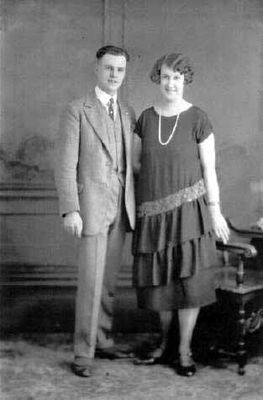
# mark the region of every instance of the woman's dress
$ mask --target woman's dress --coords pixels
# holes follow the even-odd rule
[[[212,132],[212,126],[205,112],[194,105],[180,114],[176,130],[170,142],[166,145],[161,145],[158,136],[158,126],[159,116],[153,107],[146,109],[141,115],[136,125],[135,131],[141,139],[142,143],[141,168],[136,185],[136,199],[137,209],[136,226],[133,241],[134,264],[133,273],[133,283],[137,287],[138,303],[140,307],[159,309],[187,308],[205,305],[215,301],[214,278],[214,267],[216,256],[215,245],[210,218],[207,206],[206,191],[202,173],[198,144],[205,140]],[[161,142],[166,142],[171,133],[177,117],[167,117],[161,116]]]

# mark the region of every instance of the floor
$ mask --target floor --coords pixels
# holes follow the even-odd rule
[[[72,333],[32,333],[7,335],[1,339],[0,375],[1,379],[1,400],[123,400],[189,400],[258,400],[263,399],[263,335],[262,329],[248,338],[249,360],[244,377],[238,375],[236,363],[232,360],[220,359],[212,362],[197,360],[198,371],[194,377],[186,378],[178,376],[172,368],[163,365],[147,366],[135,366],[131,359],[115,361],[96,359],[94,375],[89,378],[81,378],[74,375],[69,368],[72,360]],[[116,334],[116,340],[119,347],[126,350],[137,350],[157,340],[157,334],[142,333],[126,334]]]

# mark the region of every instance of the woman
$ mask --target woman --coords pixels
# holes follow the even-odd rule
[[[198,107],[185,100],[183,96],[184,86],[190,84],[193,78],[193,70],[188,58],[181,54],[171,53],[157,60],[151,74],[151,80],[160,86],[160,96],[153,106],[142,112],[135,129],[135,147],[134,168],[138,172],[137,197],[137,219],[133,245],[134,262],[133,279],[136,287],[139,307],[151,309],[159,312],[163,332],[161,345],[150,357],[153,362],[162,355],[167,343],[167,335],[174,311],[178,310],[179,332],[179,365],[177,370],[180,375],[191,376],[197,371],[191,355],[191,341],[200,307],[215,302],[214,272],[215,252],[215,235],[225,243],[229,237],[229,229],[220,209],[219,189],[215,169],[215,142],[211,124],[205,112]]]

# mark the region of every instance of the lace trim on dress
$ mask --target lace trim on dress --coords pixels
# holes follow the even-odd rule
[[[175,193],[159,200],[153,201],[145,202],[140,205],[137,210],[137,217],[149,216],[158,214],[169,211],[173,209],[182,205],[183,203],[190,202],[204,195],[206,192],[205,184],[203,178],[193,185],[189,187],[182,189]]]

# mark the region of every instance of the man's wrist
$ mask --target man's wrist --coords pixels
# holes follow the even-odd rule
[[[64,218],[69,215],[71,214],[78,213],[79,215],[79,211],[77,210],[73,211],[67,213],[64,213],[62,214],[62,218]]]

